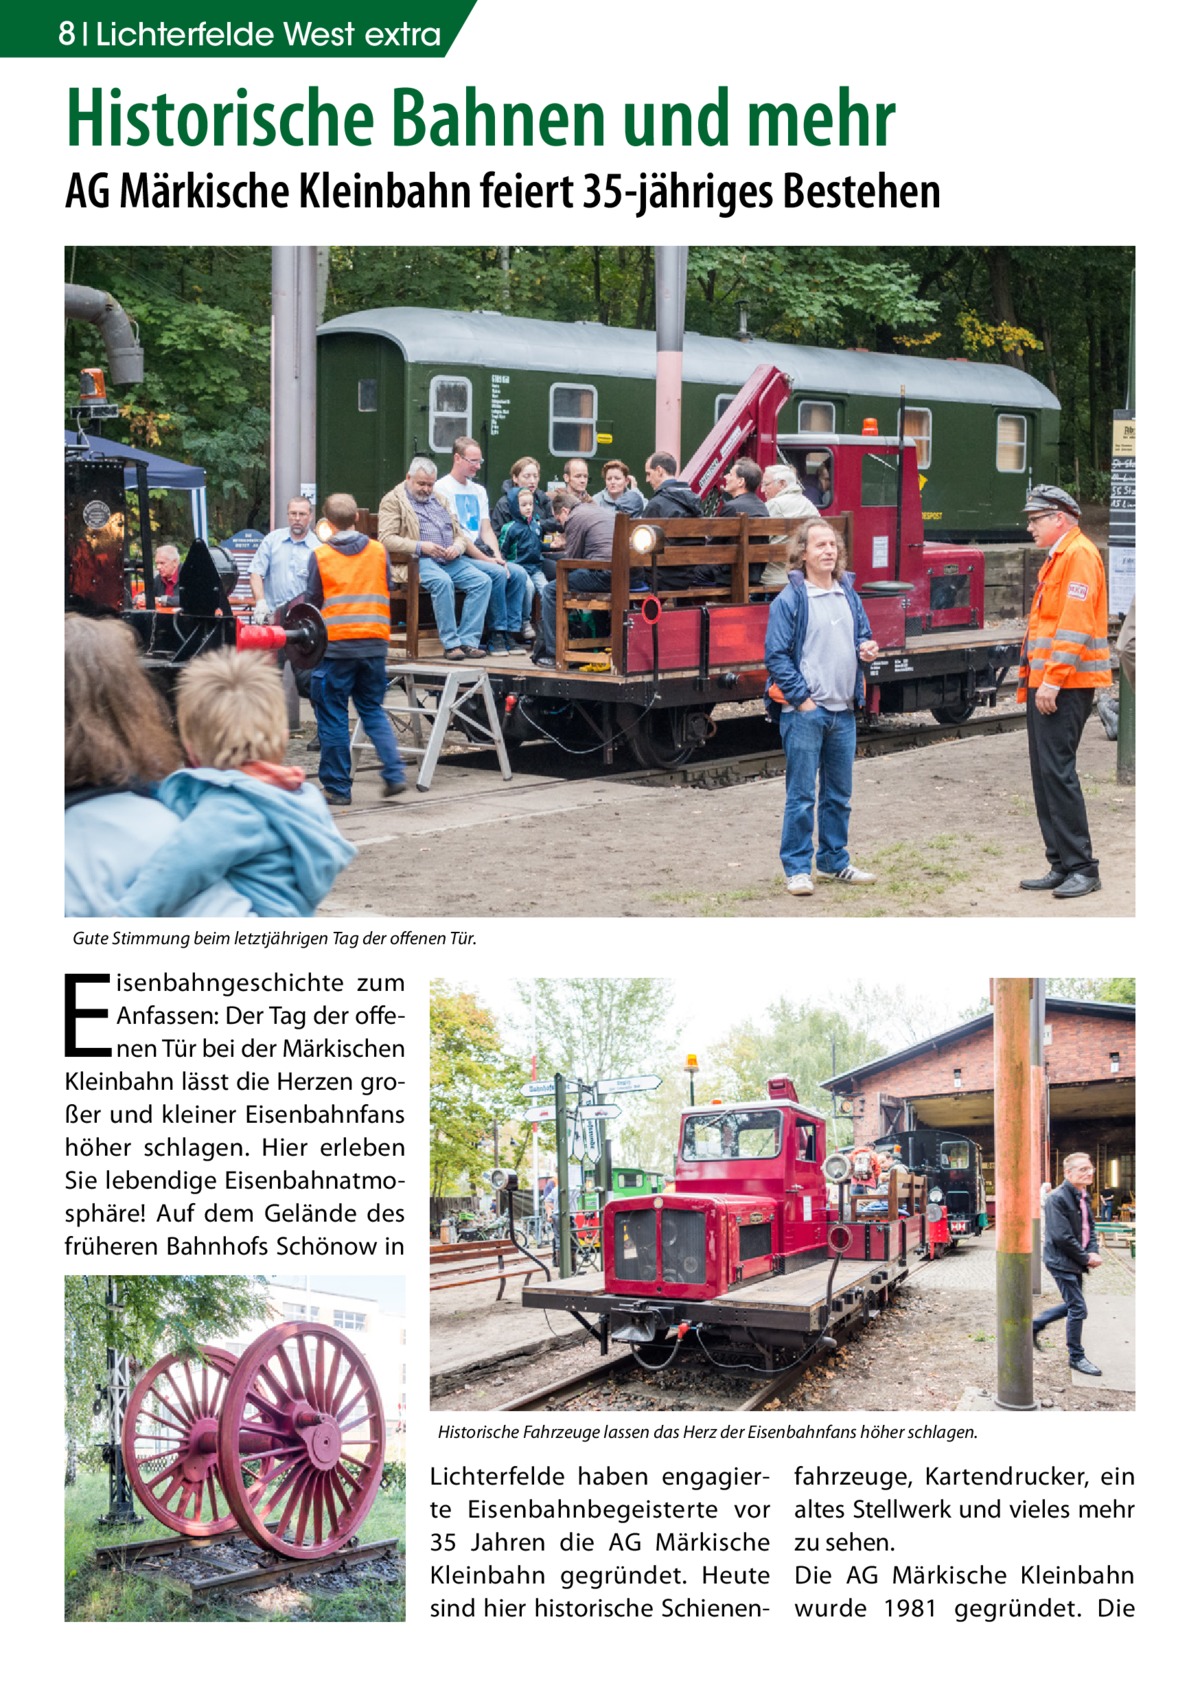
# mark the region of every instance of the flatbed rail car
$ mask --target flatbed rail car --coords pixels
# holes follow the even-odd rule
[[[421,307],[384,306],[333,318],[318,329],[318,488],[354,491],[369,507],[402,476],[413,454],[431,455],[448,472],[454,437],[472,434],[484,448],[488,489],[493,503],[511,464],[526,454],[540,460],[546,478],[557,478],[567,457],[582,457],[598,469],[609,458],[621,459],[639,474],[654,449],[655,334],[650,331]],[[753,370],[764,363],[790,376],[786,402],[778,417],[780,433],[857,433],[872,419],[884,434],[900,431],[916,441],[921,481],[919,508],[930,538],[984,541],[1025,540],[1021,509],[1029,484],[1058,481],[1060,403],[1040,381],[1006,364],[814,347],[689,333],[684,335],[681,431],[684,444],[698,444],[725,413]]]
[[[800,1106],[789,1078],[772,1078],[767,1100],[690,1109],[682,1114],[674,1191],[608,1202],[602,1217],[603,1272],[552,1281],[522,1303],[566,1312],[582,1323],[606,1354],[610,1340],[626,1342],[642,1366],[661,1371],[681,1353],[695,1351],[722,1370],[783,1370],[805,1358],[837,1334],[874,1316],[929,1248],[942,1211],[927,1207],[924,1178],[897,1170],[889,1179],[885,1213],[860,1216],[860,1200],[839,1189],[839,1206],[829,1207],[824,1120]]]
[[[547,737],[575,751],[601,751],[607,765],[623,738],[642,767],[668,769],[681,765],[714,733],[713,708],[759,699],[767,682],[763,657],[770,602],[753,584],[767,564],[785,560],[789,538],[803,522],[771,518],[678,519],[655,523],[663,543],[654,556],[633,549],[634,521],[618,513],[613,540],[610,592],[576,596],[565,588],[570,570],[596,564],[560,559],[557,564],[559,625],[554,670],[541,668],[525,657],[495,658],[487,667],[509,744]],[[927,710],[939,721],[962,723],[982,704],[994,704],[998,687],[1019,656],[1023,627],[984,628],[982,569],[975,552],[937,547],[931,562],[927,546],[922,568],[910,577],[856,581],[882,652],[866,669],[866,717]],[[417,573],[397,563],[393,569],[404,580],[392,597],[403,656],[437,671],[441,648],[423,623]],[[657,571],[702,565],[714,569],[729,582],[652,593]],[[580,637],[570,630],[571,613],[607,620],[608,635]],[[853,530],[852,513],[823,516],[845,536]],[[375,517],[362,514],[359,524],[371,531]]]

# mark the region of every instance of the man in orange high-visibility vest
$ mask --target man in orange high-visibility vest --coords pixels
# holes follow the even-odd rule
[[[390,632],[390,604],[387,555],[382,545],[356,530],[357,504],[352,494],[333,493],[324,501],[323,512],[335,533],[309,557],[307,598],[323,610],[328,636],[326,654],[311,676],[310,694],[317,720],[321,751],[319,778],[329,804],[350,804],[352,781],[348,705],[351,698],[380,759],[385,799],[405,791],[405,773],[393,727],[382,705],[387,688],[386,662]]]
[[[1034,543],[1049,552],[1039,574],[1020,662],[1017,703],[1027,702],[1028,747],[1035,804],[1049,868],[1047,874],[1019,882],[1026,891],[1051,891],[1059,900],[1084,896],[1100,889],[1099,867],[1092,848],[1085,804],[1076,766],[1077,751],[1097,688],[1111,685],[1105,574],[1099,551],[1079,528],[1080,507],[1073,497],[1057,487],[1040,485],[1031,489],[1025,508]]]

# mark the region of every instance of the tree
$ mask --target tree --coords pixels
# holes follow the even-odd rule
[[[146,1367],[162,1354],[194,1351],[210,1338],[234,1336],[249,1323],[267,1316],[266,1278],[249,1276],[135,1276],[118,1277],[119,1308],[107,1306],[107,1277],[73,1276],[64,1279],[66,1427],[69,1440],[76,1445],[86,1442],[93,1430],[93,1404],[107,1377],[106,1354],[110,1346]]]
[[[530,1007],[536,995],[539,1077],[544,1080],[557,1070],[588,1083],[610,1076],[640,1073],[649,1069],[664,1044],[676,1036],[669,1023],[673,987],[669,981],[652,978],[562,978],[517,984],[522,1001]]]
[[[520,1091],[525,1074],[521,1061],[507,1054],[494,1017],[472,994],[435,980],[430,989],[430,1194],[437,1202],[458,1191],[462,1182],[473,1192],[491,1164],[490,1144],[484,1144],[494,1120],[503,1121],[514,1115],[522,1103]]]
[[[1135,978],[1131,977],[1078,978],[1052,978],[1047,981],[1047,992],[1050,997],[1102,1003],[1136,1004]]]

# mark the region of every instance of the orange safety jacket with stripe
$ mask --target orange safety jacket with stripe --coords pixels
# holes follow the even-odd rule
[[[1097,688],[1112,684],[1107,632],[1108,622],[1107,596],[1103,561],[1097,549],[1077,526],[1067,533],[1043,564],[1031,606],[1028,627],[1020,656],[1017,702],[1022,704],[1042,683],[1059,688]]]
[[[390,604],[387,556],[383,546],[370,539],[359,553],[347,555],[329,545],[320,545],[313,552],[320,576],[323,594],[322,610],[330,645],[349,640],[381,640],[386,644],[390,637]]]

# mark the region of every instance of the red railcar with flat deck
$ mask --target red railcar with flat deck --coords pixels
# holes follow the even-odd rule
[[[881,1196],[846,1196],[846,1164],[838,1155],[825,1156],[825,1120],[801,1107],[789,1078],[772,1078],[766,1100],[689,1109],[683,1113],[673,1189],[642,1197],[609,1201],[603,1213],[603,1272],[594,1278],[562,1278],[523,1295],[523,1305],[564,1310],[580,1320],[606,1353],[610,1339],[629,1343],[639,1362],[657,1371],[693,1347],[717,1366],[780,1370],[813,1352],[826,1339],[874,1316],[917,1259],[930,1256],[932,1243],[942,1240],[940,1209],[927,1207],[924,1179],[895,1167]],[[838,1206],[829,1205],[830,1181],[838,1183]]]
[[[783,565],[799,520],[720,517],[663,521],[648,529],[617,514],[609,593],[572,595],[566,581],[571,569],[598,564],[559,559],[555,669],[540,669],[527,659],[498,658],[488,667],[508,742],[547,737],[576,750],[600,750],[607,764],[623,739],[644,767],[671,768],[683,763],[714,733],[713,709],[761,696],[770,590],[760,585],[766,567]],[[985,555],[976,547],[924,543],[916,445],[909,439],[810,433],[776,436],[773,422],[788,381],[771,367],[757,369],[682,473],[702,498],[713,491],[723,470],[746,449],[761,460],[789,459],[819,512],[843,537],[854,584],[862,596],[881,655],[866,668],[866,717],[927,710],[942,723],[964,723],[978,705],[994,704],[998,687],[1018,659],[1022,627],[984,630]],[[421,602],[415,569],[410,571],[396,609],[409,659],[421,659]],[[708,582],[670,591],[657,585],[701,568]],[[579,617],[590,617],[588,633],[578,633]]]

